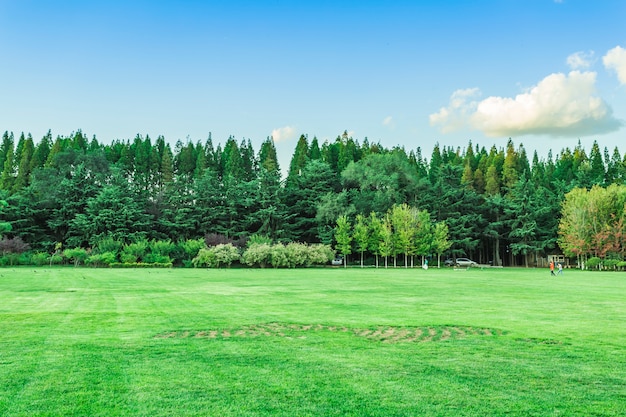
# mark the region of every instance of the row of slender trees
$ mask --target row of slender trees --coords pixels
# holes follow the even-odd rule
[[[351,254],[354,248],[360,255],[360,262],[362,267],[364,262],[364,256],[366,252],[374,254],[376,258],[375,267],[379,267],[379,257],[383,257],[386,269],[389,257],[393,258],[394,267],[397,267],[397,259],[400,254],[404,256],[403,263],[404,267],[414,266],[414,256],[422,256],[422,265],[424,258],[433,254],[440,260],[440,255],[450,248],[451,243],[448,239],[448,228],[445,222],[433,222],[429,213],[425,210],[419,210],[406,204],[392,206],[381,218],[374,211],[367,217],[361,214],[357,214],[353,225],[345,214],[338,218],[335,232],[336,248],[343,257],[345,267],[346,256]]]
[[[129,243],[140,240],[187,241],[215,233],[234,239],[259,234],[281,243],[296,242],[341,245],[336,239],[337,219],[343,216],[350,224],[357,224],[357,216],[383,218],[395,206],[406,205],[429,214],[433,222],[447,225],[449,246],[446,256],[468,256],[479,262],[500,265],[531,265],[545,255],[560,252],[565,240],[557,242],[561,209],[566,194],[575,188],[590,189],[595,185],[605,187],[626,182],[626,162],[617,149],[607,150],[594,143],[589,153],[580,144],[540,159],[536,152],[529,158],[523,145],[516,146],[511,139],[503,146],[481,147],[470,142],[465,148],[435,146],[427,159],[420,149],[386,148],[377,143],[355,140],[346,133],[324,143],[302,134],[297,143],[286,174],[283,179],[271,137],[262,142],[257,153],[249,140],[228,139],[216,145],[210,135],[205,141],[177,141],[173,146],[160,136],[154,140],[147,135],[105,144],[79,131],[54,138],[50,132],[41,139],[5,132],[0,143],[0,202],[0,233],[7,239],[19,238],[34,250],[53,252],[55,246],[91,248],[104,238]],[[374,256],[377,252],[369,249],[363,254]]]

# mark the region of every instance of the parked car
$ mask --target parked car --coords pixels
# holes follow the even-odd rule
[[[339,266],[343,265],[343,257],[337,257],[331,261],[331,264],[334,266]]]
[[[454,266],[455,265],[455,261],[453,259],[449,258],[444,260],[444,265],[450,267]]]
[[[460,267],[467,267],[478,266],[478,264],[476,262],[471,260],[467,258],[457,258],[456,261],[456,265]]]

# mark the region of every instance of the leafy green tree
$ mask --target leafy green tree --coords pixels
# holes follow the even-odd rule
[[[348,266],[347,265],[347,256],[352,253],[352,243],[353,237],[351,233],[351,225],[346,216],[342,214],[337,220],[335,231],[335,239],[337,243],[337,249],[339,253],[343,255],[344,267]]]
[[[376,261],[376,268],[380,267],[379,266],[379,257],[381,254],[380,248],[384,233],[382,229],[383,227],[383,223],[376,213],[371,212],[369,218],[368,224],[369,228],[368,239],[368,250],[375,255]]]
[[[69,249],[64,250],[63,255],[74,263],[74,266],[77,267],[81,262],[85,262],[89,255],[87,251],[83,248],[75,248]]]
[[[430,255],[434,249],[435,239],[433,229],[433,225],[429,211],[423,210],[418,211],[416,208],[411,208],[411,216],[413,225],[413,240],[410,254],[413,254],[422,256],[422,264],[424,264],[424,257]]]
[[[360,258],[361,268],[363,268],[363,261],[364,253],[368,250],[369,242],[369,227],[367,223],[367,218],[361,214],[357,214],[353,232],[353,236],[356,247],[356,249],[360,254]]]
[[[437,255],[437,263],[439,268],[441,263],[440,261],[441,254],[448,250],[452,244],[448,239],[448,228],[445,222],[437,222],[434,227],[433,232],[432,249]]]
[[[416,220],[409,206],[405,204],[393,206],[389,212],[393,230],[394,232],[394,268],[396,264],[395,258],[396,254],[404,254],[404,265],[406,269],[408,266],[408,256],[414,246],[414,241],[416,224]]]
[[[385,268],[388,268],[388,257],[392,255],[394,250],[394,237],[392,227],[392,223],[389,214],[386,214],[381,223],[380,231],[379,235],[380,239],[378,247],[380,255],[385,258]]]
[[[413,201],[416,194],[417,179],[415,170],[410,164],[406,156],[399,152],[383,154],[372,154],[356,162],[350,164],[341,174],[343,187],[350,193],[350,199],[358,213],[366,214],[373,211],[377,213],[385,213],[395,204],[400,204]]]

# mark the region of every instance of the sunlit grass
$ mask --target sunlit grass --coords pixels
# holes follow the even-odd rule
[[[626,274],[567,271],[561,278],[550,277],[547,270],[524,269],[458,270],[385,269],[227,270],[145,270],[4,268],[0,274],[0,415],[13,416],[212,416],[624,416],[626,410]]]

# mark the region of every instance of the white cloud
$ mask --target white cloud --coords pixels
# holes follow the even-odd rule
[[[481,131],[486,135],[492,137],[520,136],[530,134],[546,134],[554,136],[583,136],[610,132],[618,129],[623,123],[613,118],[611,108],[595,94],[596,73],[573,71],[568,74],[558,73],[549,75],[528,91],[512,98],[491,96],[479,102],[469,100],[477,95],[478,89],[460,90],[452,95],[449,106],[430,116],[431,125],[440,127],[441,131],[445,133],[467,127]]]
[[[394,126],[394,122],[392,116],[388,116],[383,120],[382,124],[385,126],[392,127]]]
[[[449,106],[440,109],[438,113],[431,114],[429,117],[430,124],[434,126],[439,125],[443,133],[448,133],[469,127],[469,120],[472,114],[476,109],[478,102],[472,99],[481,95],[479,88],[470,88],[472,89],[457,90],[451,95]]]
[[[606,68],[614,70],[617,74],[619,80],[621,84],[626,84],[626,50],[619,46],[618,46],[606,52],[608,53],[603,57],[603,62]]]
[[[574,53],[567,57],[566,62],[569,67],[573,70],[586,69],[590,68],[593,62],[594,52],[592,51],[586,52],[581,51]]]
[[[271,136],[274,142],[277,143],[287,141],[296,138],[297,134],[295,128],[288,126],[277,128],[272,130]]]

